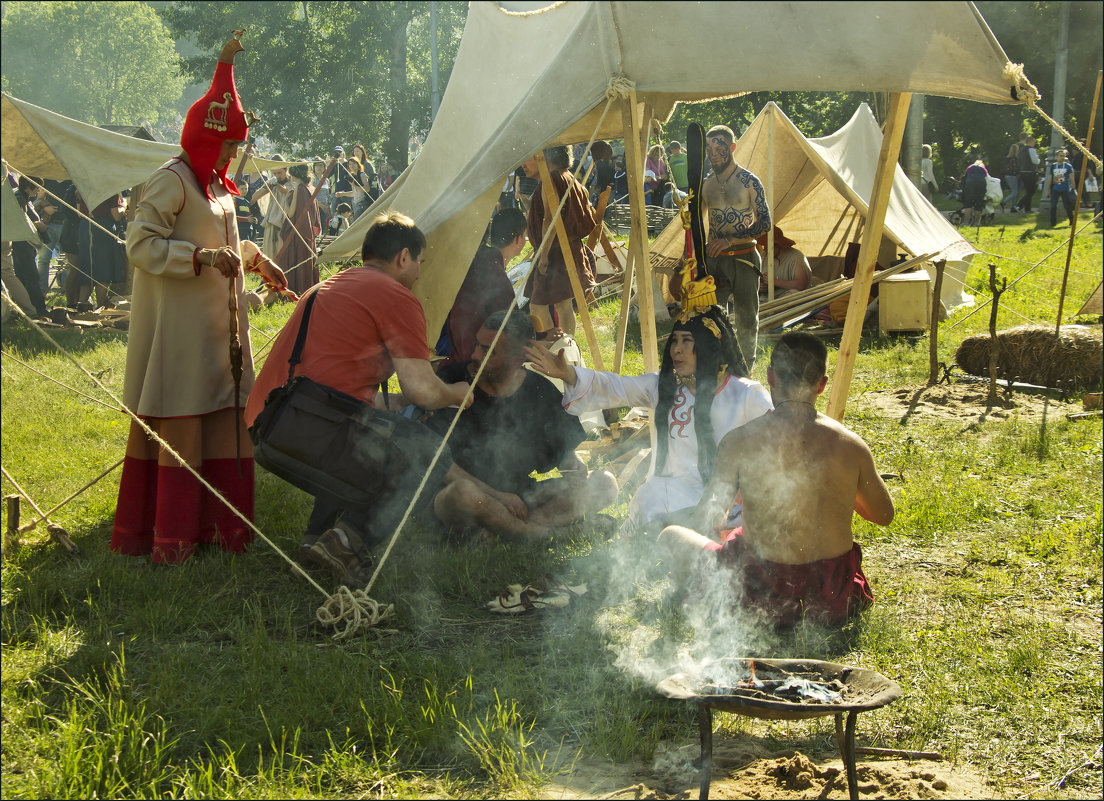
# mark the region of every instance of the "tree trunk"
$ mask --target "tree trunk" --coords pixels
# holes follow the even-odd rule
[[[385,150],[385,159],[400,173],[408,166],[409,158],[410,115],[408,93],[407,53],[408,43],[408,31],[412,13],[408,4],[396,4],[394,25],[390,33],[390,57],[388,73],[388,89],[391,105],[391,113]]]

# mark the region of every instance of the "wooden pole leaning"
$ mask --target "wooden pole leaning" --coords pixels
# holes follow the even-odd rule
[[[623,274],[622,295],[621,307],[619,315],[614,357],[613,372],[620,374],[622,368],[630,304],[632,286],[633,286],[636,261],[635,250],[630,246]]]
[[[1071,223],[1066,257],[1060,293],[1055,331],[1056,338],[1060,333],[1061,322],[1070,266],[1076,231],[1076,224],[1081,205],[1085,178],[1088,167],[1088,158],[1082,158],[1082,165],[1078,178],[1078,184],[1073,219]],[[1098,75],[1085,143],[1086,150],[1090,148],[1092,139],[1096,114],[1100,96],[1103,71],[1098,71]]]
[[[774,200],[775,135],[775,109],[774,104],[770,103],[767,108],[768,112],[768,163],[767,186],[767,204],[772,223],[772,229],[767,232],[766,261],[766,277],[768,301],[773,301],[775,297],[774,275],[775,267],[775,246],[773,232],[773,228],[776,223]]]
[[[568,276],[591,354],[591,361],[596,370],[604,370],[604,365],[587,304],[578,275],[578,268],[572,253],[568,236],[561,215],[556,215],[553,220],[554,232],[559,244]],[[540,177],[544,203],[547,210],[554,210],[559,206],[560,200],[556,194],[543,152],[538,152],[536,156]],[[546,236],[553,232],[545,232]]]
[[[629,192],[631,220],[630,249],[635,262],[637,298],[645,372],[659,371],[659,364],[651,269],[648,259],[648,232],[645,206],[643,176],[644,158],[643,147],[645,143],[647,110],[644,104],[638,104],[633,90],[626,105],[622,106],[627,177]],[[626,305],[627,293],[622,302]]]
[[[607,187],[599,197],[595,212],[598,223],[587,239],[587,247],[593,250],[599,241],[607,258],[620,271],[625,271],[618,252],[613,247],[608,235],[604,220],[604,216],[613,187]]]
[[[850,297],[835,370],[832,378],[826,414],[839,422],[843,418],[868,301],[870,289],[901,145],[911,97],[911,93],[892,93],[872,190],[857,263],[855,280]]]

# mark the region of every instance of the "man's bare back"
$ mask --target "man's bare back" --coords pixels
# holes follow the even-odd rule
[[[743,496],[744,538],[760,558],[777,563],[804,564],[846,554],[853,546],[851,527],[853,511],[878,524],[885,525],[893,519],[893,503],[875,467],[870,450],[860,437],[825,415],[818,414],[811,403],[804,401],[781,401],[776,410],[733,431],[722,441],[717,461],[717,480],[733,483]]]

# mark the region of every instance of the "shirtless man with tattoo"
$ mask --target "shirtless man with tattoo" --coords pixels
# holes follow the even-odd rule
[[[706,153],[713,170],[712,176],[703,183],[702,202],[708,220],[709,234],[706,248],[710,273],[716,282],[718,303],[724,306],[732,295],[733,323],[749,372],[755,360],[757,341],[758,313],[758,285],[762,274],[761,259],[756,249],[755,238],[771,230],[772,223],[762,184],[754,174],[737,164],[732,155],[734,136],[730,128],[721,125],[711,128],[706,135]]]

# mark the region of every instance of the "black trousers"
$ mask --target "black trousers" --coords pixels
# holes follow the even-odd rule
[[[14,269],[17,277],[26,290],[37,315],[41,316],[47,313],[44,296],[41,290],[37,268],[37,249],[31,243],[24,241],[12,242],[12,256]]]

